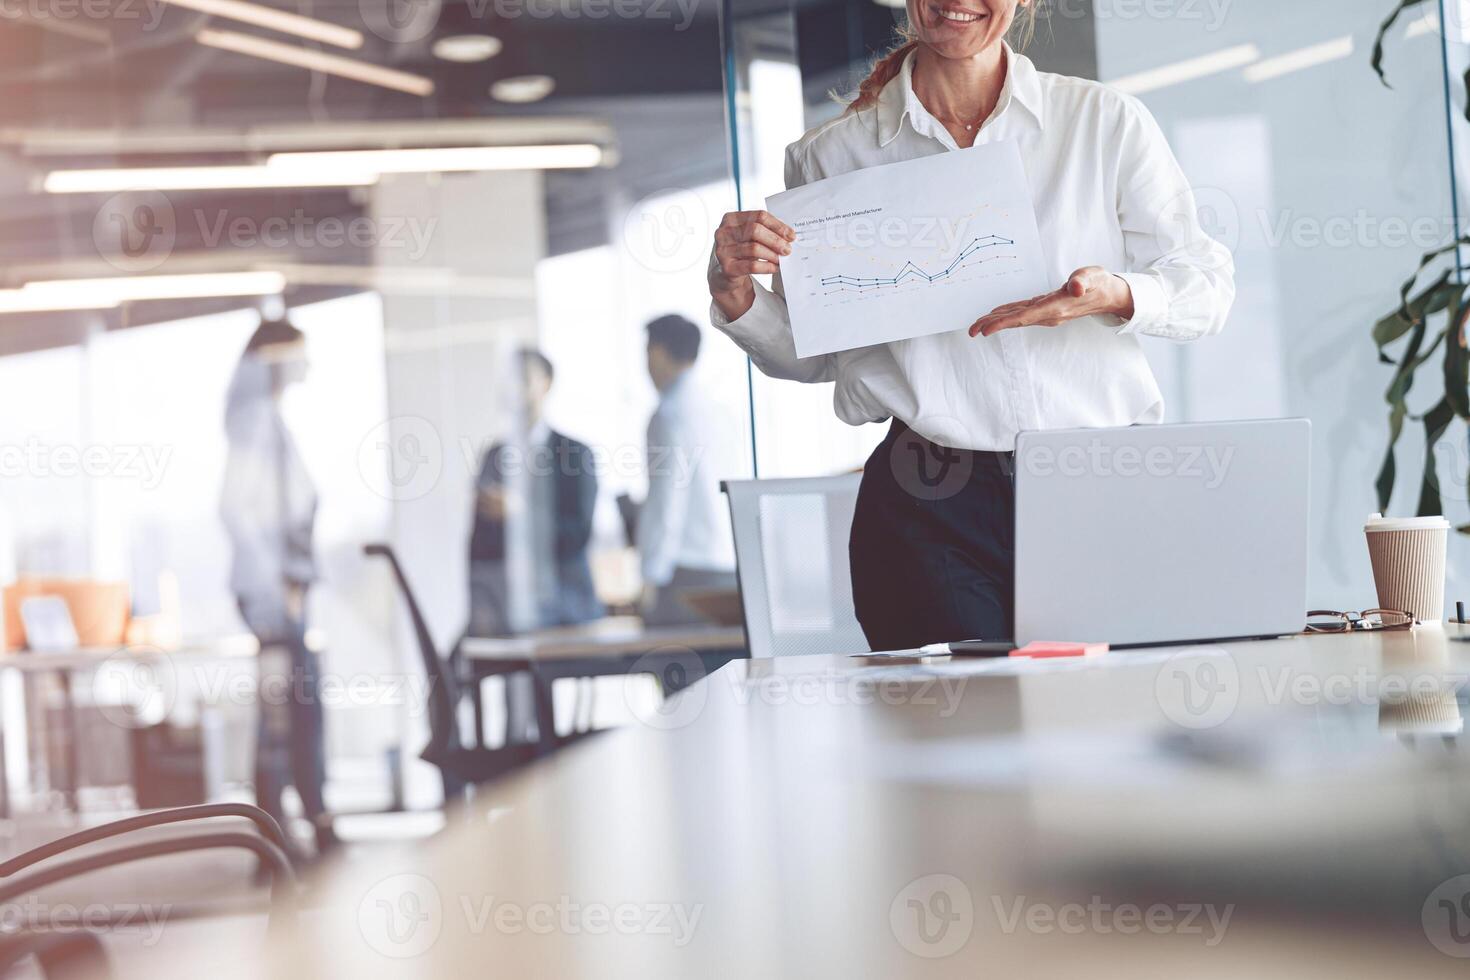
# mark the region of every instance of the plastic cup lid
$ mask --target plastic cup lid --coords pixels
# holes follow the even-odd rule
[[[1447,530],[1450,526],[1448,520],[1442,516],[1400,517],[1385,518],[1382,514],[1373,513],[1365,523],[1365,532],[1384,531],[1429,530]]]

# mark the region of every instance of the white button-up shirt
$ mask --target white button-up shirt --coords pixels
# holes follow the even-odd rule
[[[1129,425],[1162,421],[1164,401],[1136,335],[1191,340],[1221,330],[1235,295],[1231,253],[1207,236],[1199,224],[1192,191],[1155,120],[1138,100],[1091,81],[1037,71],[1030,60],[1006,47],[1007,77],[996,109],[979,131],[975,144],[1009,140],[1016,142],[1029,180],[1050,278],[1059,288],[1074,269],[1095,264],[1121,275],[1131,287],[1136,312],[1128,322],[1107,315],[1079,318],[1056,328],[1026,327],[971,339],[966,321],[941,334],[798,359],[778,273],[774,293],[757,283],[754,306],[733,322],[712,307],[712,324],[731,337],[766,375],[806,382],[835,381],[834,406],[839,418],[854,425],[896,417],[931,441],[960,449],[1011,450],[1021,430]],[[852,171],[958,149],[954,139],[913,93],[913,54],[873,105],[816,128],[786,150],[786,184],[791,187]]]
[[[636,521],[641,570],[645,582],[657,586],[668,585],[677,568],[711,571],[734,571],[735,563],[729,509],[719,489],[720,476],[740,471],[718,455],[720,449],[737,443],[717,408],[701,397],[694,380],[686,372],[663,393],[647,428],[648,495]]]

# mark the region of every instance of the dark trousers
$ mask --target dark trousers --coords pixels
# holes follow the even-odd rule
[[[1012,454],[951,449],[935,445],[895,419],[886,438],[870,457],[864,469],[849,544],[854,610],[873,650],[905,650],[928,644],[966,639],[1008,639],[1012,636],[1014,581],[1014,489],[1012,479]]]
[[[324,760],[324,711],[321,699],[320,673],[317,655],[306,647],[304,622],[287,622],[284,637],[260,637],[257,750],[255,764],[255,786],[258,806],[286,825],[282,796],[286,785],[295,785],[305,816],[317,826],[319,840],[323,833],[325,765]]]

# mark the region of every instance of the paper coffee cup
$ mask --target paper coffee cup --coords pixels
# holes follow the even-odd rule
[[[1449,522],[1443,517],[1386,518],[1374,513],[1364,527],[1380,608],[1408,611],[1421,623],[1442,624],[1444,616],[1445,566]]]

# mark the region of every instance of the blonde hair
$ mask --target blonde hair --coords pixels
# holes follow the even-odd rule
[[[895,28],[899,43],[875,61],[869,73],[859,85],[856,93],[843,101],[847,102],[847,111],[859,111],[875,104],[883,88],[898,75],[907,56],[917,47],[919,40],[913,29],[906,21]],[[1015,48],[1024,49],[1034,38],[1038,9],[1043,0],[1033,0],[1029,4],[1019,7],[1010,30]]]

